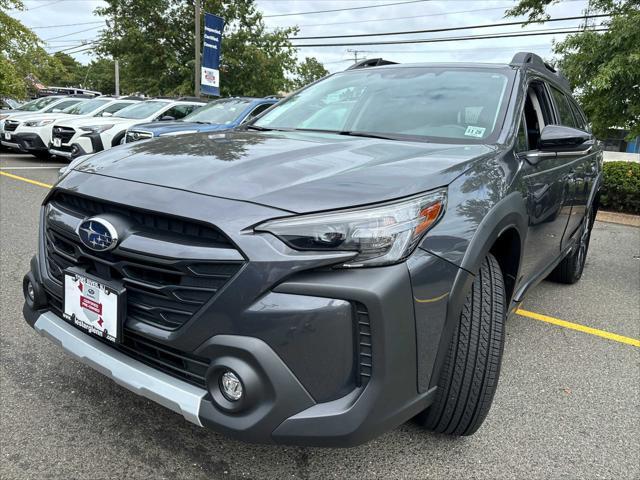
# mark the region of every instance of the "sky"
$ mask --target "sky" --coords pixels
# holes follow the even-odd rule
[[[519,20],[514,18],[504,20],[504,11],[517,2],[508,0],[430,0],[391,5],[403,0],[256,0],[257,7],[263,14],[268,28],[296,26],[300,28],[299,36],[339,35],[417,30],[489,24]],[[316,57],[331,72],[342,70],[352,64],[356,54],[359,59],[381,57],[402,63],[419,62],[447,62],[468,61],[508,63],[517,51],[532,51],[547,59],[552,59],[552,43],[563,39],[567,35],[555,34],[527,37],[376,46],[343,46],[298,48],[298,55],[301,60],[308,56]],[[93,14],[94,9],[104,3],[99,0],[23,0],[28,11],[10,12],[47,42],[47,49],[50,53],[68,48],[71,53],[79,45],[96,39],[104,23],[102,18]],[[346,42],[427,38],[440,38],[464,35],[533,31],[544,29],[565,29],[581,25],[579,20],[528,25],[527,27],[507,26],[447,32],[377,37],[363,37],[350,39],[300,40],[295,43],[342,43]],[[588,0],[564,0],[548,9],[552,18],[583,15]],[[71,54],[80,62],[87,63],[93,58],[90,51]],[[316,14],[307,12],[381,5],[375,8],[363,8]]]

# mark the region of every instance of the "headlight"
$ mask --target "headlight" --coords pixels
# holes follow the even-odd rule
[[[414,249],[425,233],[438,221],[445,209],[446,191],[444,189],[411,198],[374,207],[360,208],[317,214],[305,215],[268,221],[255,227],[255,231],[272,233],[293,248],[298,250],[335,251],[349,251],[358,252],[355,257],[341,266],[346,267],[376,266],[396,263],[406,258]]]
[[[27,121],[22,124],[26,127],[40,127],[45,126],[54,122],[56,120],[54,119],[46,119],[48,120],[31,121]]]
[[[188,134],[196,133],[199,131],[195,130],[187,130],[183,131],[180,131],[170,132],[159,135],[159,136],[163,137],[168,136],[176,136]]]
[[[101,133],[113,127],[115,125],[113,124],[107,124],[103,125],[99,125],[85,126],[80,127],[81,130],[93,133]]]

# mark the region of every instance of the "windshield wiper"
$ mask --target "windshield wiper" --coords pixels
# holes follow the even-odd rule
[[[244,128],[260,131],[269,131],[278,130],[274,128],[269,128],[255,125],[248,125]]]
[[[368,138],[374,138],[390,140],[400,140],[400,138],[388,135],[367,132],[355,131],[339,131],[341,132],[336,132],[337,134],[347,136],[363,137]]]

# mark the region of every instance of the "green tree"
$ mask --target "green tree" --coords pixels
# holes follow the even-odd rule
[[[59,70],[63,68],[57,59],[48,55],[42,47],[42,43],[38,36],[16,19],[9,15],[9,10],[24,10],[24,3],[20,0],[0,0],[0,95],[20,97],[26,97],[31,86],[27,78],[31,74],[45,83]]]
[[[298,65],[296,70],[297,76],[294,81],[294,88],[300,88],[324,77],[329,74],[329,73],[322,64],[314,57],[306,57],[304,61]]]
[[[53,85],[62,86],[84,86],[83,83],[85,76],[87,67],[81,64],[71,56],[63,52],[57,52],[52,55],[60,64],[62,68],[57,69],[48,79],[48,82]]]
[[[99,91],[104,94],[115,94],[115,68],[113,60],[105,58],[100,58],[90,62],[86,67],[85,76],[83,83],[86,88]],[[121,85],[121,92],[126,92],[127,90],[124,85]]]
[[[106,6],[96,9],[96,13],[106,18],[107,27],[102,34],[98,50],[103,55],[119,59],[121,63],[121,83],[126,91],[141,91],[151,95],[168,94],[192,94],[194,86],[193,21],[194,9],[193,0],[105,0]],[[238,0],[231,2],[220,0],[203,0],[203,11],[214,13],[224,18],[226,22],[222,43],[221,58],[221,95],[266,95],[289,89],[291,84],[290,75],[296,68],[295,50],[287,39],[298,30],[292,28],[267,31],[261,13],[255,9],[254,0]]]
[[[609,129],[613,127],[628,129],[630,139],[640,134],[640,0],[590,0],[588,12],[602,12],[612,16],[604,22],[609,30],[605,32],[594,32],[587,27],[583,32],[569,35],[564,41],[554,44],[554,52],[557,56],[556,63],[561,71],[566,75],[579,100],[593,125],[594,134],[605,138]],[[549,18],[545,8],[559,0],[520,0],[519,4],[506,13],[510,16],[527,15],[529,20],[544,20]]]

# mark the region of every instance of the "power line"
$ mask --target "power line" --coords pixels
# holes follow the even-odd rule
[[[25,9],[25,11],[31,11],[46,7],[52,5],[59,3],[66,0],[56,0],[49,3],[43,4],[42,4],[38,6]]]
[[[417,3],[423,3],[421,2],[432,1],[430,0],[410,0],[406,1],[390,3],[375,5],[369,5],[365,6],[334,9],[314,11],[299,12],[282,14],[268,15],[263,16],[263,18],[270,18],[314,14],[347,11],[366,9],[397,5]]]
[[[65,52],[69,54],[73,53],[77,53],[79,52],[71,51],[78,48],[87,47],[90,49],[96,47],[91,47],[91,45],[94,45],[99,42],[96,40],[97,41],[88,42],[80,45],[76,45],[52,52],[50,53],[52,54]]]
[[[500,34],[490,35],[465,36],[461,37],[450,37],[426,39],[400,40],[387,41],[367,42],[338,43],[324,44],[312,44],[292,45],[296,48],[321,47],[340,47],[351,46],[382,45],[409,44],[446,42],[455,41],[476,40],[502,38],[524,37],[544,35],[580,33],[584,30],[562,30],[552,29],[538,32],[517,33],[505,32]],[[606,27],[601,29],[592,29],[591,32],[609,31]]]
[[[306,40],[329,39],[363,37],[380,36],[390,36],[410,34],[432,33],[441,32],[474,29],[508,26],[521,25],[528,23],[540,23],[575,20],[583,20],[589,18],[597,18],[608,17],[611,15],[605,14],[597,14],[599,15],[563,17],[553,19],[541,20],[506,22],[489,24],[473,25],[458,27],[452,27],[433,29],[405,31],[393,32],[369,33],[325,36],[290,37],[289,40]]]
[[[94,21],[92,22],[85,22],[68,24],[54,25],[44,26],[28,27],[32,30],[37,29],[58,28],[72,26],[77,26],[94,24],[98,24],[99,23],[103,25],[104,21]]]
[[[408,16],[387,18],[370,19],[366,20],[360,20],[314,24],[306,24],[296,25],[299,27],[310,27],[340,25],[364,23],[379,22],[383,21],[385,22],[397,20],[402,20],[427,17],[441,16],[466,13],[472,13],[485,11],[504,10],[509,6],[504,6],[502,7],[495,7],[478,9],[459,11],[435,13],[431,14],[425,14]]]
[[[44,39],[42,40],[46,42],[50,40],[53,40],[70,36],[78,33],[82,33],[84,32],[101,28],[101,26],[96,26],[90,28],[78,31],[72,32],[67,34],[49,38],[48,39]]]

